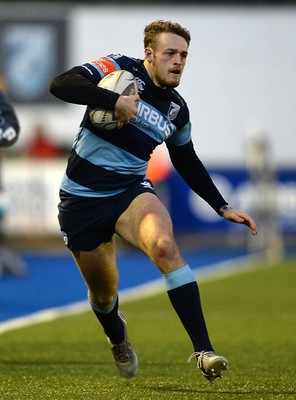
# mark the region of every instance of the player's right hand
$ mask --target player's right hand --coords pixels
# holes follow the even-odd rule
[[[140,99],[139,95],[131,95],[127,96],[119,96],[119,97],[115,105],[114,115],[118,122],[118,128],[120,128],[124,125],[128,124],[136,115],[138,111],[137,110],[137,103]]]

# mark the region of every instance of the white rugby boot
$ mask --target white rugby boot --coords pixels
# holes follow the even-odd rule
[[[197,359],[197,366],[201,371],[205,378],[212,383],[213,383],[215,379],[223,377],[222,372],[228,369],[228,361],[225,357],[217,355],[214,351],[203,351],[199,352],[195,352],[189,357],[188,362],[190,362],[195,356]]]
[[[124,315],[118,310],[118,314],[123,324],[124,328],[124,340],[119,344],[113,344],[107,336],[107,339],[111,347],[112,354],[115,361],[117,367],[121,375],[127,378],[132,378],[136,374],[138,367],[138,361],[137,356],[130,343],[128,339],[127,332],[126,323]]]

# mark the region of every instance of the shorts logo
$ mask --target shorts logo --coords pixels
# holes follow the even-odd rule
[[[140,183],[144,188],[154,189],[153,188],[151,182],[147,181],[144,181]]]
[[[67,235],[63,230],[62,232],[63,238],[65,245],[68,245],[68,239]]]
[[[173,102],[171,102],[169,110],[167,116],[168,116],[170,120],[174,120],[177,116],[178,113],[180,109],[180,106],[177,104]]]
[[[104,76],[108,75],[108,74],[117,70],[117,69],[113,63],[107,58],[102,58],[92,62],[100,69]]]

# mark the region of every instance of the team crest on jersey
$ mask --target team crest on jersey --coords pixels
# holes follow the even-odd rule
[[[167,117],[168,115],[168,117],[171,121],[175,119],[176,118],[178,113],[180,109],[180,106],[177,104],[173,102],[171,102],[168,112]]]

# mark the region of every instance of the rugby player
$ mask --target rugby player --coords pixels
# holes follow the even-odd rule
[[[257,232],[255,222],[247,213],[231,207],[218,190],[195,151],[191,138],[191,126],[188,108],[184,99],[175,89],[179,84],[187,60],[190,41],[190,32],[179,24],[168,21],[155,21],[144,28],[144,60],[116,53],[74,67],[53,80],[50,90],[52,94],[64,101],[88,106],[72,148],[66,171],[61,184],[59,210],[59,221],[65,242],[71,251],[87,285],[90,305],[102,326],[110,344],[115,362],[121,374],[128,378],[136,374],[138,366],[137,356],[128,339],[125,318],[118,308],[118,274],[115,249],[115,233],[146,254],[158,268],[163,277],[169,298],[192,342],[194,352],[190,358],[196,357],[198,366],[205,377],[211,382],[222,376],[222,372],[227,369],[228,361],[224,356],[216,354],[209,337],[202,309],[198,286],[191,268],[182,256],[174,238],[171,218],[166,208],[154,192],[153,185],[146,176],[148,162],[155,147],[165,142],[173,165],[192,190],[202,198],[225,220],[248,226],[254,236]],[[116,70],[128,70],[138,79],[139,95],[123,96],[97,86],[98,82],[107,75]],[[118,129],[106,132],[94,127],[89,118],[90,108],[113,109],[118,123]]]

